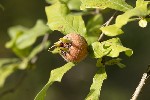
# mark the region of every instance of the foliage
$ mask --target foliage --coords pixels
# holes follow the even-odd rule
[[[47,48],[49,46],[49,42],[48,41],[44,43],[39,44],[32,49],[33,44],[34,45],[37,38],[46,34],[49,30],[49,29],[44,23],[42,20],[38,20],[36,24],[33,28],[29,29],[25,27],[21,26],[17,26],[11,27],[8,31],[9,35],[11,40],[6,43],[6,48],[12,49],[12,51],[19,57],[17,58],[6,58],[0,59],[0,87],[2,87],[3,86],[5,81],[7,77],[17,70],[26,70],[32,67],[33,65],[31,61],[37,54],[43,50],[43,48]]]
[[[17,69],[23,70],[27,69],[33,65],[32,61],[36,56],[39,52],[40,53],[43,49],[48,47],[49,43],[48,41],[43,41],[37,45],[32,49],[36,42],[37,38],[38,38],[54,31],[59,31],[65,35],[70,33],[74,33],[82,35],[86,40],[88,44],[89,48],[89,54],[92,58],[97,60],[96,67],[97,65],[98,69],[93,79],[93,82],[90,89],[90,93],[87,95],[86,100],[99,100],[100,94],[101,89],[103,81],[107,78],[107,75],[105,69],[106,66],[110,66],[115,64],[122,68],[126,66],[120,62],[123,59],[118,58],[121,52],[125,52],[126,56],[131,56],[133,53],[132,49],[123,46],[120,39],[117,36],[124,33],[122,29],[123,26],[132,21],[139,21],[139,26],[143,28],[147,26],[148,20],[146,17],[150,15],[150,10],[148,7],[150,1],[138,0],[136,2],[136,6],[132,7],[123,0],[66,0],[45,0],[52,5],[45,7],[45,9],[48,21],[46,25],[43,21],[39,20],[34,27],[30,29],[22,26],[18,26],[12,27],[9,30],[10,41],[6,42],[6,47],[12,50],[19,58],[4,59],[0,59],[0,87],[2,87],[7,77]],[[36,96],[34,100],[45,100],[46,92],[51,85],[56,81],[60,82],[64,74],[72,68],[75,64],[71,62],[67,62],[64,66],[55,69],[51,71],[50,77],[48,82]],[[115,23],[111,25],[103,25],[103,16],[99,11],[107,8],[111,8],[117,11],[122,11],[122,14],[118,15],[115,20]],[[109,39],[102,41],[101,36],[107,36]],[[87,22],[86,24],[83,16],[88,16]],[[107,57],[111,58],[110,60],[102,61]],[[74,12],[75,9],[78,12]],[[90,14],[93,17],[89,17]],[[53,50],[52,53],[56,53]],[[80,13],[78,11],[81,10]]]

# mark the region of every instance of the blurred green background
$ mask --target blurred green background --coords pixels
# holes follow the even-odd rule
[[[123,28],[125,33],[120,36],[122,42],[125,46],[133,49],[134,53],[130,58],[126,57],[123,53],[121,56],[123,59],[123,63],[127,65],[127,68],[121,69],[116,66],[111,66],[106,68],[108,79],[104,81],[101,93],[101,100],[129,100],[131,97],[141,78],[147,67],[150,62],[150,27],[148,23],[147,28],[141,28],[138,26],[138,22],[132,22],[127,25]],[[12,26],[18,25],[22,25],[30,28],[35,24],[38,19],[43,19],[46,23],[45,6],[48,5],[44,0],[0,0],[0,4],[2,4],[5,9],[0,9],[0,58],[6,58],[15,57],[12,51],[5,48],[5,44],[9,39],[7,32],[7,29]],[[88,56],[84,61],[80,63],[68,72],[63,78],[61,83],[56,83],[51,86],[48,90],[46,100],[84,100],[89,91],[90,86],[92,82],[92,79],[96,71],[95,62],[97,61],[90,58]],[[37,67],[33,70],[29,71],[25,78],[23,82],[14,92],[8,93],[0,97],[0,100],[33,100],[36,95],[41,89],[45,85],[49,78],[49,74],[52,69],[56,68],[65,64],[65,61],[58,55],[53,55],[46,50],[40,54],[37,64],[36,62]],[[19,79],[22,71],[17,71],[8,78],[4,87],[0,89],[0,93],[14,86]],[[141,94],[138,100],[150,100],[150,80],[148,80],[145,85]],[[51,34],[49,38],[53,43],[55,41],[64,35],[55,32],[55,34]],[[106,10],[106,13],[104,10],[104,22],[109,18],[112,10]],[[128,0],[130,4],[134,4],[135,1],[130,1]]]

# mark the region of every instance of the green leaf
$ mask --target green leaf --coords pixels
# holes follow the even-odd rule
[[[90,92],[86,98],[85,100],[99,100],[100,94],[101,89],[103,81],[107,78],[107,75],[105,71],[105,67],[99,67],[99,69],[93,79],[93,82],[90,88]]]
[[[19,37],[20,36],[26,31],[28,30],[28,29],[22,26],[13,26],[15,27],[11,27],[8,29],[8,33],[11,39],[10,41],[6,43],[6,48],[11,48],[15,46],[16,41]]]
[[[90,8],[101,8],[102,9],[109,8],[121,11],[125,11],[124,12],[132,8],[133,7],[129,5],[123,0],[81,0],[82,3],[81,8],[81,9]]]
[[[85,36],[86,30],[84,23],[84,22],[81,16],[73,15],[69,14],[69,10],[65,4],[55,3],[57,4],[55,4],[51,6],[46,7],[46,12],[48,20],[48,21],[47,25],[49,26],[51,30],[57,30],[65,34],[72,33],[77,33],[83,35],[81,36]]]
[[[45,48],[49,48],[47,47],[51,44],[50,43],[48,40],[47,42],[43,43],[45,44],[41,43],[32,50],[28,57],[29,61],[30,60],[34,57]]]
[[[103,63],[102,62],[102,58],[99,58],[96,63],[96,66],[99,67],[104,67]]]
[[[101,30],[99,29],[101,26],[103,22],[103,19],[101,14],[96,14],[98,15],[93,16],[88,22],[86,26],[87,30],[87,38],[88,44],[90,44],[97,41],[99,36],[100,36],[101,32]]]
[[[101,29],[104,34],[108,36],[116,36],[124,33],[123,32],[123,31],[115,25],[109,25],[108,27],[106,26],[107,27],[102,27]]]
[[[110,53],[109,52],[112,50],[108,49],[109,45],[108,47],[104,47],[104,45],[99,42],[95,42],[91,44],[91,56],[95,58],[101,58],[106,55]]]
[[[115,64],[119,66],[120,68],[124,68],[126,66],[120,62],[123,60],[119,58],[114,58],[116,59],[112,59],[110,60],[105,62],[105,65],[110,66],[115,65]]]
[[[102,32],[103,33],[108,36],[115,36],[125,33],[121,30],[121,26],[117,27],[119,26],[116,26],[116,24],[112,24],[114,25],[111,25],[100,28]]]
[[[80,10],[81,1],[79,0],[69,0],[69,2],[67,4],[69,8],[69,9],[74,10]]]
[[[48,90],[49,86],[53,84],[53,82],[57,81],[60,82],[64,74],[75,65],[74,63],[70,62],[61,67],[53,70],[51,71],[50,78],[48,82],[36,96],[34,100],[44,100],[44,99],[46,95],[46,91]]]
[[[24,58],[28,56],[30,52],[31,46],[32,45],[33,45],[38,37],[43,35],[47,33],[46,32],[50,31],[49,30],[48,26],[45,25],[43,21],[39,20],[38,20],[36,24],[33,28],[29,29],[26,28],[22,26],[17,26],[9,28],[8,32],[11,39],[10,41],[6,43],[6,47],[9,48],[11,48],[15,54],[21,58]]]
[[[19,59],[15,58],[1,58],[0,61],[0,68],[5,65],[19,61]]]
[[[80,10],[81,1],[79,0],[46,0],[47,3],[54,4],[58,2],[63,3],[65,3],[68,7],[69,9],[74,10]]]
[[[106,41],[99,43],[101,42],[96,42],[92,43],[91,47],[92,51],[91,49],[92,54],[91,55],[95,58],[102,58],[103,56],[118,57],[120,52],[126,52],[124,53],[128,56],[130,56],[134,53],[133,52],[131,49],[124,47],[121,43],[120,39],[118,38],[114,38],[110,39]]]
[[[29,65],[29,59],[26,58],[22,59],[22,60],[18,66],[18,69],[23,70],[25,70]]]
[[[38,20],[35,26],[22,34],[17,40],[16,42],[16,46],[20,49],[23,49],[28,47],[34,44],[36,40],[38,37],[43,35],[47,33],[46,32],[50,31],[49,30],[48,26],[46,26],[44,22],[40,20]]]
[[[102,32],[106,35],[111,36],[115,36],[120,34],[124,32],[120,29],[121,28],[129,22],[131,22],[129,21],[133,18],[131,17],[137,17],[135,16],[140,17],[144,17],[150,14],[150,12],[147,8],[147,7],[150,2],[150,1],[138,0],[136,2],[136,7],[125,12],[124,14],[117,16],[115,23],[116,24],[111,25],[101,28]]]
[[[7,77],[14,72],[17,67],[18,64],[17,64],[19,60],[20,59],[12,58],[10,59],[6,58],[2,58],[4,59],[0,59],[0,88],[3,87],[4,84]]]
[[[60,2],[65,3],[69,3],[67,2],[71,0],[46,0],[47,3],[51,4],[55,4],[55,3],[59,2],[62,3]]]
[[[114,38],[110,39],[101,43],[104,44],[102,45],[109,46],[108,50],[109,49],[112,51],[106,56],[114,57],[118,57],[120,52],[126,52],[124,53],[128,56],[130,56],[134,53],[133,52],[131,49],[124,47],[121,43],[120,39],[118,38]]]

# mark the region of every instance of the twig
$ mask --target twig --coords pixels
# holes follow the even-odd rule
[[[150,75],[150,66],[149,66],[146,73],[144,73],[142,77],[140,82],[139,83],[139,84],[136,89],[131,99],[129,100],[137,100],[138,97],[146,81]]]
[[[117,12],[117,10],[110,18],[107,22],[102,25],[103,26],[108,26],[113,19],[115,15]],[[100,41],[101,43],[103,36],[104,38],[104,33],[103,33],[99,36],[98,41]]]

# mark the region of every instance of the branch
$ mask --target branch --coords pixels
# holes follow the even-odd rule
[[[150,66],[148,66],[147,72],[143,74],[143,75],[140,82],[139,83],[139,84],[136,89],[131,99],[129,100],[137,100],[137,98],[139,95],[147,79],[149,78],[150,74]]]
[[[107,22],[102,25],[103,26],[108,26],[113,19],[117,12],[117,10],[110,18]],[[102,33],[99,37],[98,41],[101,42],[104,36],[104,33]]]

